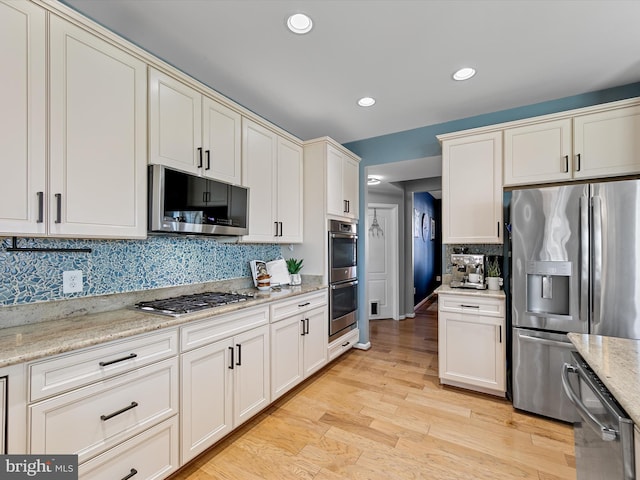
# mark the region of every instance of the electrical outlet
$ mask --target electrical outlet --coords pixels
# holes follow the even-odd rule
[[[71,293],[82,292],[83,288],[83,279],[81,270],[76,270],[72,271],[63,271],[63,293]]]

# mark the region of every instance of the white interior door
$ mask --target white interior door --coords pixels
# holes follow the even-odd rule
[[[375,319],[392,318],[399,321],[398,276],[398,249],[397,245],[398,233],[398,205],[380,204],[368,204],[367,227],[367,271],[368,313],[369,319]],[[374,213],[381,230],[371,230],[370,228],[374,220]]]

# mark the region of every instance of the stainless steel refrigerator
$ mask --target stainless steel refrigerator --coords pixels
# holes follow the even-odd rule
[[[570,360],[572,346],[566,335],[567,331],[630,338],[640,338],[640,180],[618,181],[527,189],[513,191],[511,199],[512,313],[512,394],[514,407],[561,420],[572,422],[578,420],[577,412],[561,390],[561,371],[563,363]]]

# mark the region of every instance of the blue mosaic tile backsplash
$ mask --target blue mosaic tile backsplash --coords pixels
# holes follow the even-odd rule
[[[18,247],[69,248],[91,248],[93,253],[39,252],[6,252],[5,247],[11,246],[11,239],[3,238],[0,253],[0,305],[12,305],[68,298],[118,293],[246,277],[250,277],[249,261],[255,259],[268,261],[280,258],[281,253],[279,245],[265,244],[240,244],[219,242],[210,237],[151,236],[145,240],[103,240],[19,239]],[[62,271],[81,270],[83,274],[84,292],[71,294],[62,294]]]

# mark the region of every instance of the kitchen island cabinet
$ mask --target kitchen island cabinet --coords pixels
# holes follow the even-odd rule
[[[506,391],[505,302],[503,293],[458,294],[442,287],[438,292],[438,352],[439,374],[441,383],[479,391],[504,397]]]

